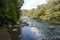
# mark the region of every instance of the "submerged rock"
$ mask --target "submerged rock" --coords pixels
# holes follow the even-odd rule
[[[60,40],[60,36],[56,36],[56,39],[59,40]]]
[[[48,29],[50,30],[54,30],[55,28],[55,26],[49,26]]]
[[[60,36],[54,36],[50,39],[55,40],[60,40]]]

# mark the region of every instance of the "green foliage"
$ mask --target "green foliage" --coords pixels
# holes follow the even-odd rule
[[[20,9],[23,3],[23,0],[0,0],[0,26],[7,25],[15,24],[18,20],[20,17]]]
[[[60,22],[60,0],[49,0],[49,1],[48,0],[46,4],[39,5],[36,9],[29,10],[25,12],[22,12],[22,15],[24,15],[25,16],[26,15],[27,16],[27,14],[31,17],[33,18],[38,18],[42,20],[45,20],[46,21]],[[26,14],[26,13],[28,13]],[[23,10],[22,11],[23,11]],[[24,10],[25,11],[25,10]],[[29,11],[29,12],[28,12]],[[24,14],[25,14],[25,15]]]

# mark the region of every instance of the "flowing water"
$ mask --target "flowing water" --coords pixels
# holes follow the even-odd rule
[[[20,19],[24,21],[22,22],[25,22],[29,24],[29,26],[24,26],[22,29],[22,40],[41,40],[45,39],[48,40],[52,40],[53,37],[58,36],[60,37],[60,25],[48,23],[44,22],[40,22],[34,19],[28,18],[22,18]],[[53,30],[49,30],[48,27],[52,27],[52,26],[56,28]]]

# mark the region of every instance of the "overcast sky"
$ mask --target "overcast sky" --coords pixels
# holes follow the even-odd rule
[[[38,4],[39,5],[46,3],[46,0],[24,0],[24,3],[22,7],[20,8],[23,9],[29,9],[29,10],[33,8],[36,8]]]

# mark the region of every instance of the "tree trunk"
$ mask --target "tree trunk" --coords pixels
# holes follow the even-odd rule
[[[0,29],[0,40],[11,40],[10,34],[8,33],[7,29],[3,28],[5,29]]]

